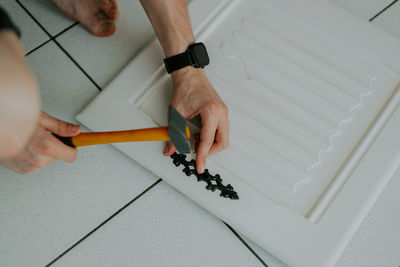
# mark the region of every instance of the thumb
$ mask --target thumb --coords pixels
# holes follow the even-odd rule
[[[166,156],[170,156],[177,151],[176,150],[176,149],[173,144],[169,141],[168,141],[164,149],[163,155],[164,154]]]
[[[51,116],[44,112],[42,112],[41,115],[40,119],[40,123],[45,129],[50,131],[60,136],[66,136],[64,137],[74,136],[80,133],[81,129],[80,125],[73,124],[63,121],[57,119]]]

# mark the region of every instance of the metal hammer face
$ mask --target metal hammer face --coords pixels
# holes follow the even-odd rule
[[[172,143],[175,147],[179,153],[187,154],[194,151],[194,140],[193,136],[190,131],[188,124],[188,122],[174,107],[170,106],[169,109],[169,118],[168,135]]]

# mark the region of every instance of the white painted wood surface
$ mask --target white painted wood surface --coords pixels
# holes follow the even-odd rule
[[[396,138],[396,127],[400,122],[400,112],[396,109],[400,98],[397,91],[400,80],[400,42],[351,16],[332,4],[312,0],[294,1],[194,1],[190,6],[192,23],[197,39],[206,43],[213,63],[205,71],[231,110],[231,149],[209,158],[208,169],[221,174],[225,182],[232,184],[242,198],[238,201],[222,199],[215,193],[207,191],[193,179],[189,179],[166,158],[161,155],[163,143],[140,143],[115,145],[122,151],[196,201],[290,265],[305,266],[320,266],[333,264],[398,165],[400,158],[399,142]],[[95,131],[150,127],[166,124],[166,112],[171,92],[171,83],[162,66],[163,53],[156,40],[136,57],[77,118]]]

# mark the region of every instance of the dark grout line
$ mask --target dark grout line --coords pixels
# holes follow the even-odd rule
[[[34,52],[48,43],[52,41],[52,39],[49,39],[47,40],[33,49],[29,51],[29,52],[25,54],[25,58],[26,57]]]
[[[55,43],[65,54],[82,72],[95,86],[99,91],[102,91],[102,89],[93,79],[75,60],[61,45],[56,39],[53,39],[53,40]]]
[[[47,40],[31,50],[25,54],[25,57],[31,54],[37,50],[51,41],[52,41],[52,38],[51,38]],[[79,24],[79,22],[75,22],[75,23],[69,26],[54,36],[53,38],[56,38],[65,32],[72,28],[78,24]]]
[[[33,15],[19,0],[15,0],[20,6],[38,25],[51,39],[52,37],[50,33],[49,33]]]
[[[51,35],[44,27],[27,9],[19,0],[15,0],[21,7],[37,24],[48,36],[50,39],[40,45],[27,53],[26,56],[27,56],[46,44],[52,40],[65,54],[83,73],[97,88],[97,89],[101,91],[101,88],[86,72],[61,45],[56,39],[58,37],[70,29],[80,23],[76,22],[54,36]],[[150,190],[155,186],[163,180],[160,178],[154,183],[122,207],[101,223],[80,239],[74,244],[63,252],[49,263],[45,267],[52,265],[67,253],[73,249],[105,224],[111,220],[138,199]]]
[[[223,222],[232,232],[250,251],[260,262],[263,266],[268,267],[269,267],[261,258],[247,243],[231,226],[224,222]]]
[[[20,6],[36,23],[48,36],[49,38],[55,42],[55,43],[67,56],[83,73],[96,87],[99,91],[103,90],[101,88],[93,79],[73,58],[59,43],[55,38],[66,31],[67,30],[73,27],[78,24],[78,22],[68,27],[61,32],[57,34],[57,35],[53,37],[45,28],[33,15],[20,1],[21,0],[15,0]]]
[[[44,27],[27,9],[19,0],[15,0],[21,7],[39,26],[48,36],[50,39],[41,44],[37,47],[27,53],[25,56],[29,55],[51,41],[54,41],[55,43],[66,55],[84,74],[97,88],[100,92],[102,89],[86,72],[61,45],[56,39],[58,37],[70,29],[80,23],[76,22],[54,36],[51,35]],[[104,221],[97,226],[84,236],[75,243],[46,265],[46,267],[49,267],[70,251],[77,246],[96,231],[124,210],[134,202],[150,190],[155,186],[163,180],[160,178],[154,183],[145,190],[122,207]],[[224,223],[235,235],[265,267],[269,267],[258,255],[242,238],[234,229],[224,222]],[[396,0],[392,3],[373,18],[370,21],[383,12],[397,1]]]
[[[78,245],[91,235],[100,228],[124,210],[134,202],[162,181],[161,177],[154,183],[145,190],[130,201],[113,214],[93,229],[87,234],[70,247],[67,249],[62,253],[45,266],[48,267],[55,263],[57,261],[67,253]]]
[[[74,23],[63,30],[55,35],[54,35],[53,39],[54,38],[60,37],[59,36],[75,26],[79,24],[79,22],[74,22]]]
[[[393,5],[397,2],[398,2],[398,0],[394,0],[393,2],[383,9],[370,19],[369,18],[369,22],[371,22],[380,15]]]

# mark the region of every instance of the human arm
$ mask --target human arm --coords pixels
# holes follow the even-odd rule
[[[19,173],[26,173],[33,172],[49,164],[56,159],[61,159],[70,162],[76,158],[76,150],[64,145],[51,135],[50,131],[60,135],[69,136],[77,134],[80,130],[80,126],[70,126],[71,124],[57,120],[40,111],[39,93],[34,78],[25,62],[23,49],[16,34],[10,30],[5,31],[0,31],[0,53],[1,57],[0,66],[0,165]]]
[[[77,149],[68,146],[64,144],[51,134],[53,133],[64,137],[74,136],[80,133],[81,127],[78,125],[71,124],[57,119],[41,111],[38,122],[32,134],[27,141],[27,144],[15,155],[9,158],[0,159],[0,165],[1,165],[17,173],[24,174],[35,172],[47,166],[56,160],[62,160],[66,162],[74,162],[77,156]]]
[[[199,143],[197,149],[196,164],[196,168],[199,173],[203,172],[205,167],[207,155],[216,153],[228,147],[229,143],[229,130],[228,109],[208,80],[203,70],[188,66],[172,73],[172,77],[174,90],[171,105],[175,107],[185,118],[190,119],[200,114],[202,125]],[[189,45],[195,42],[191,27],[185,0],[141,0],[141,3],[145,10],[151,22],[163,49],[166,57],[176,55],[186,51]],[[168,156],[175,152],[175,149],[171,143],[167,144],[164,154]]]

